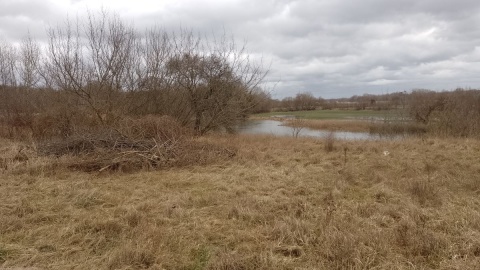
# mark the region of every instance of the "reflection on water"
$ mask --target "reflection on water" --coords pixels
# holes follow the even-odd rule
[[[269,134],[277,136],[293,136],[293,129],[287,126],[283,126],[281,121],[269,120],[250,120],[243,124],[238,127],[237,130],[240,134]],[[373,140],[381,138],[377,135],[373,135],[368,133],[362,132],[333,132],[336,139],[353,140]],[[313,130],[308,128],[304,128],[300,131],[299,136],[314,137],[324,137],[328,135],[331,131],[319,130]]]

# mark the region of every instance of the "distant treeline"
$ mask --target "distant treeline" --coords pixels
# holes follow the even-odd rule
[[[327,99],[317,98],[309,93],[302,93],[298,94],[294,97],[288,97],[281,100],[270,100],[270,111],[324,110],[332,109],[371,110],[389,110],[394,112],[395,125],[399,124],[399,119],[408,120],[410,124],[414,122],[424,130],[434,134],[445,136],[476,137],[480,137],[480,90],[468,89],[457,89],[453,91],[445,91],[439,92],[422,89],[418,89],[408,92],[398,92],[389,94],[377,95],[373,95],[353,96],[349,98],[333,99]]]

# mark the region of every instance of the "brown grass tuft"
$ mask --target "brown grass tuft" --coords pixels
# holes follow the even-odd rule
[[[154,254],[150,250],[137,246],[131,244],[125,246],[118,250],[113,253],[109,259],[108,264],[108,269],[150,269],[155,263],[156,259]]]
[[[436,184],[429,180],[413,180],[410,184],[409,191],[414,198],[416,199],[421,206],[436,206],[441,205],[442,201],[441,200],[441,196],[437,187]]]

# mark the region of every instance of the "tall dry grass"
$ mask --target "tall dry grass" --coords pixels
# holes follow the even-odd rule
[[[66,156],[57,159],[37,157],[28,149],[20,151],[21,145],[4,140],[0,141],[2,163],[8,165],[0,170],[0,266],[5,268],[20,267],[36,267],[42,269],[477,269],[480,265],[480,217],[478,211],[480,186],[478,157],[480,143],[475,140],[441,139],[419,139],[370,142],[336,141],[337,147],[331,152],[325,151],[325,141],[308,138],[280,138],[268,136],[223,136],[196,137],[197,142],[225,148],[237,147],[237,155],[208,164],[126,174],[71,171],[64,165],[76,157]],[[28,159],[14,158],[21,151]]]

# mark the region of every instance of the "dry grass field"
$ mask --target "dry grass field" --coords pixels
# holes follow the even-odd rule
[[[75,157],[36,157],[34,149],[6,140],[0,140],[0,268],[33,267],[37,269],[375,269],[480,269],[480,141],[464,139],[414,139],[390,141],[335,141],[332,150],[321,139],[218,135],[194,139],[200,143],[209,143],[236,149],[236,155],[205,164],[165,168],[160,170],[130,172],[89,172],[73,171],[64,165],[75,162]]]

